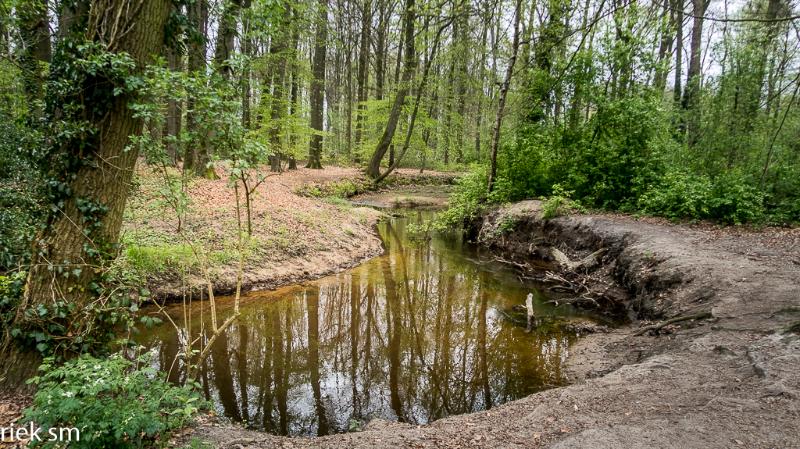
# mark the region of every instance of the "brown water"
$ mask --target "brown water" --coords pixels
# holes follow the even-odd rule
[[[405,217],[393,219],[378,226],[387,253],[344,273],[274,291],[248,293],[241,304],[241,317],[215,345],[199,380],[219,413],[252,427],[279,434],[320,435],[357,429],[372,417],[421,424],[449,415],[482,410],[563,383],[561,365],[575,336],[561,329],[558,318],[575,313],[565,308],[554,309],[534,286],[522,284],[513,273],[501,265],[485,259],[458,238],[438,235],[423,243],[410,241],[407,231],[408,223],[422,223],[432,217],[431,212],[411,212]],[[185,333],[179,333],[169,324],[143,332],[139,340],[154,351],[156,360],[174,382],[183,380],[182,364],[173,362]],[[522,304],[530,291],[534,293],[536,311],[543,323],[531,332],[509,318],[512,306]],[[202,314],[208,323],[207,303],[196,303],[192,309],[193,335],[197,335]],[[231,298],[221,299],[221,320],[232,312]]]

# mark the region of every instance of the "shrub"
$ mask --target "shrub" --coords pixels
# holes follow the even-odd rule
[[[456,228],[461,228],[467,222],[477,217],[483,208],[486,195],[488,174],[486,168],[481,166],[471,169],[468,173],[457,180],[455,189],[449,199],[448,208],[437,216],[435,227],[438,230],[448,230]]]
[[[184,426],[199,410],[205,404],[191,388],[171,385],[154,368],[150,367],[148,357],[142,357],[134,363],[117,354],[101,360],[86,354],[59,366],[55,365],[52,358],[46,359],[40,367],[40,375],[28,381],[39,386],[31,407],[24,411],[24,423],[32,422],[44,429],[56,427],[74,427],[80,430],[80,441],[71,441],[69,448],[136,448],[149,447],[165,440],[170,431]],[[33,447],[51,448],[62,447],[63,443],[42,441]]]
[[[542,204],[542,217],[545,219],[549,219],[554,218],[572,210],[580,211],[584,211],[584,209],[578,202],[573,200],[569,197],[574,193],[570,191],[565,191],[561,185],[555,184],[552,188],[552,195]]]
[[[638,199],[638,207],[640,211],[649,214],[661,216],[672,219],[687,218],[704,218],[710,216],[710,201],[713,191],[712,181],[706,176],[692,174],[682,171],[673,171],[665,174],[657,185],[653,185]]]
[[[710,217],[727,223],[740,224],[746,222],[755,222],[762,221],[764,217],[764,195],[753,183],[749,183],[747,177],[737,172],[730,172],[721,175],[715,179],[713,192],[713,196],[710,200]]]

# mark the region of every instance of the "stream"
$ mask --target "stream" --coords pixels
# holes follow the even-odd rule
[[[219,414],[256,429],[283,435],[320,435],[357,430],[373,417],[422,425],[446,416],[482,410],[564,383],[561,367],[577,334],[566,330],[562,323],[581,315],[567,306],[554,307],[536,284],[523,284],[511,269],[485,256],[457,236],[432,233],[429,239],[414,238],[409,225],[419,226],[432,219],[434,212],[413,210],[381,223],[378,228],[387,252],[352,269],[314,281],[269,291],[249,292],[241,298],[241,316],[215,344],[199,376],[202,389]],[[154,353],[153,362],[175,382],[184,381],[185,368],[174,361],[186,336],[185,328],[178,332],[170,323],[142,331],[137,340]],[[521,314],[513,307],[523,304],[528,293],[533,293],[538,326],[530,332],[512,316]],[[208,302],[194,302],[189,315],[194,337],[209,319]],[[232,313],[233,298],[217,297],[220,322]],[[180,303],[167,309],[177,324],[185,326]]]

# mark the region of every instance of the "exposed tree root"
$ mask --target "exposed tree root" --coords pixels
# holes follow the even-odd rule
[[[705,311],[694,314],[675,317],[664,321],[654,325],[646,326],[638,330],[634,335],[639,336],[652,331],[657,331],[661,329],[666,326],[680,322],[692,320],[696,320],[710,318],[714,317],[710,311]]]

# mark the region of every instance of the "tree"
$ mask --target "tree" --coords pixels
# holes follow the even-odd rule
[[[488,178],[488,194],[493,191],[497,173],[497,155],[499,146],[500,134],[507,95],[517,57],[520,42],[519,35],[519,29],[521,10],[522,5],[521,0],[517,0],[514,15],[514,31],[512,45],[512,53],[507,65],[505,77],[500,88],[498,109],[497,110],[493,131],[490,156],[490,166]]]
[[[57,45],[51,69],[52,89],[48,94],[47,115],[58,126],[74,126],[77,122],[89,127],[82,135],[54,136],[49,156],[51,163],[52,211],[34,242],[34,251],[24,293],[11,326],[23,331],[37,328],[69,334],[79,334],[99,316],[92,304],[102,293],[97,290],[101,281],[97,272],[106,260],[113,257],[138,151],[128,148],[129,136],[141,133],[143,123],[129,106],[137,94],[128,83],[163,49],[166,22],[170,12],[170,2],[166,0],[147,1],[136,11],[126,8],[123,0],[95,0],[78,10],[87,12]],[[10,382],[27,379],[38,365],[33,352],[19,353],[7,334],[4,344],[6,367],[14,374],[4,376]],[[86,99],[95,99],[90,107],[81,107]],[[116,65],[95,64],[104,60],[115,61]]]
[[[47,12],[47,0],[27,0],[19,3],[17,9],[19,16],[19,26],[21,41],[20,63],[24,71],[23,83],[31,112],[37,115],[41,114],[41,109],[38,105],[43,99],[43,86],[46,75],[42,64],[50,62],[51,54],[49,23]]]
[[[701,112],[698,106],[700,92],[702,63],[701,58],[702,43],[704,14],[709,4],[709,0],[692,0],[693,10],[693,24],[691,38],[689,68],[688,66],[686,87],[682,102],[682,108],[688,111],[687,130],[687,142],[690,147],[694,147],[698,141],[699,137],[700,114]]]
[[[397,126],[416,66],[416,57],[414,39],[415,5],[415,0],[405,0],[404,25],[405,59],[403,73],[386,126],[366,169],[367,175],[373,178],[380,176],[380,165],[383,158],[392,143]]]
[[[188,37],[188,72],[195,77],[205,76],[206,66],[208,7],[207,0],[198,0],[189,4],[187,14],[189,22],[192,27]],[[195,94],[190,93],[187,100],[187,116],[186,120],[187,130],[192,138],[192,145],[186,145],[183,160],[183,173],[203,172],[205,163],[201,160],[200,153],[205,151],[205,144],[198,144],[205,139],[199,133],[200,125],[197,120],[198,112],[195,107],[196,101]]]
[[[310,100],[311,110],[310,126],[313,131],[310,142],[307,168],[322,169],[321,159],[323,143],[323,122],[327,41],[327,0],[319,0],[318,5],[316,31],[312,69],[313,78],[311,84]]]
[[[355,138],[356,150],[356,163],[359,159],[358,154],[360,150],[362,139],[366,109],[366,102],[368,99],[368,91],[370,48],[372,21],[372,7],[371,0],[365,0],[362,10],[362,15],[358,62],[357,81],[357,100],[358,104],[357,109]]]

